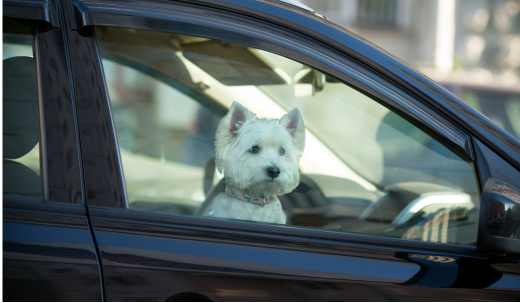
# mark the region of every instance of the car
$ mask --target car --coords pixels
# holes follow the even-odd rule
[[[520,142],[475,109],[392,55],[321,16],[297,1],[261,0],[11,0],[3,2],[3,295],[5,301],[484,301],[519,301],[520,292]],[[300,162],[300,183],[292,192],[279,197],[287,218],[286,225],[213,217],[213,198],[224,189],[225,179],[215,164],[215,128],[235,100],[262,117],[278,117],[298,107],[306,126],[306,147]]]

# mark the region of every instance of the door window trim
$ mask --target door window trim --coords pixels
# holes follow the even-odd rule
[[[49,201],[48,167],[47,150],[46,132],[45,121],[46,123],[44,108],[43,88],[42,75],[40,47],[39,34],[38,28],[37,24],[33,24],[34,55],[36,66],[38,94],[39,117],[40,129],[40,157],[41,173],[43,192],[43,201]]]
[[[42,103],[44,111],[46,130],[46,155],[49,201],[63,202],[81,205],[85,204],[79,138],[79,128],[76,118],[76,103],[74,90],[72,86],[72,72],[69,62],[69,54],[66,35],[64,27],[51,27],[45,22],[35,22],[38,33],[38,48],[40,60],[38,64],[40,79]],[[63,10],[56,0],[45,0],[52,6],[56,24],[64,24]]]
[[[322,241],[333,242],[345,249],[360,245],[369,245],[375,248],[421,252],[426,254],[437,253],[480,257],[485,256],[477,252],[476,246],[430,242],[393,238],[374,235],[359,234],[296,226],[287,227],[274,224],[235,220],[231,221],[226,219],[176,215],[166,215],[151,213],[145,213],[129,209],[114,208],[94,206],[89,208],[89,213],[93,221],[95,231],[113,232],[114,226],[118,226],[120,222],[132,227],[130,231],[125,228],[120,229],[121,233],[144,234],[148,235],[152,233],[156,236],[163,230],[169,230],[173,227],[184,236],[200,233],[206,234],[211,233],[220,238],[242,239],[244,244],[285,242],[290,245],[314,246],[310,243]],[[176,237],[170,232],[162,232],[163,237]],[[146,229],[135,227],[142,224],[147,225]]]
[[[74,18],[71,13],[72,0],[62,0],[63,25],[65,25],[63,32],[69,71],[69,75],[74,75],[71,79],[71,90],[73,94],[74,117],[78,133],[77,143],[81,157],[80,161],[82,184],[84,194],[83,198],[88,207],[93,206],[107,206],[119,208],[126,208],[126,195],[122,167],[119,160],[119,154],[113,121],[110,111],[110,106],[100,58],[92,31],[88,28],[78,31],[71,29],[70,22],[65,22]]]
[[[56,4],[56,0],[9,0],[7,1],[3,1],[3,16],[5,17],[38,21],[42,21],[49,24],[53,27],[59,27],[59,19]]]

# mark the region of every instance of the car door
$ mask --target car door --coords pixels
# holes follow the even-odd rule
[[[514,257],[491,258],[476,251],[481,189],[487,178],[482,163],[494,168],[501,157],[490,150],[475,153],[473,149],[486,150],[448,110],[440,111],[416,91],[373,70],[352,48],[309,37],[301,24],[313,23],[328,27],[331,37],[343,31],[322,18],[274,1],[221,1],[167,2],[129,1],[107,2],[63,1],[69,23],[67,29],[76,97],[89,215],[102,260],[106,300],[135,300],[174,301],[197,300],[279,300],[518,300],[519,263]],[[306,149],[300,163],[301,183],[293,192],[279,197],[289,221],[284,225],[214,218],[211,200],[225,183],[215,168],[214,140],[216,127],[235,100],[262,116],[277,118],[297,106],[306,124]],[[515,166],[505,162],[492,175],[518,187]],[[366,52],[380,51],[364,43]],[[282,17],[301,27],[283,24]]]
[[[3,300],[11,301],[102,301],[102,290],[101,275],[95,245],[88,222],[81,179],[78,143],[74,113],[74,99],[66,57],[67,51],[63,36],[63,22],[55,2],[39,1],[28,2],[4,1],[3,6],[3,221]]]

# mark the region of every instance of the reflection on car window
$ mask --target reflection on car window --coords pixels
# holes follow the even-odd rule
[[[30,24],[18,20],[4,19],[3,48],[3,197],[26,200],[43,200],[43,192],[40,159],[40,131],[36,65],[33,55],[33,38]]]
[[[226,190],[226,180],[215,163],[215,135],[220,121],[228,112],[235,101],[258,116],[278,119],[297,107],[305,124],[305,150],[299,163],[300,183],[293,191],[278,197],[289,225],[423,241],[475,245],[478,211],[477,191],[471,166],[433,138],[389,109],[335,78],[296,61],[261,50],[223,41],[173,34],[130,29],[96,27],[96,36],[103,61],[121,155],[130,208],[138,211],[215,217],[215,198]]]
[[[121,155],[130,207],[138,210],[177,214],[193,214],[198,205],[204,201],[203,184],[205,165],[211,158],[214,162],[214,144],[216,127],[225,110],[214,112],[209,110],[189,96],[131,67],[103,58],[104,66]]]
[[[519,139],[520,139],[520,92],[512,90],[510,91],[501,91],[483,88],[467,87],[457,87],[451,84],[446,84],[447,87],[452,90],[461,95],[464,101],[485,115],[509,133]]]

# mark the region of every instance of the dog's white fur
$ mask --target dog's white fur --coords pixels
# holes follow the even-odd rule
[[[285,194],[291,192],[299,183],[299,177],[298,164],[305,147],[305,127],[299,110],[295,108],[286,114],[280,119],[257,119],[254,114],[238,102],[234,102],[226,116],[221,120],[216,133],[216,164],[220,172],[224,174],[226,183],[250,195],[267,197]],[[233,198],[223,193],[219,193],[214,202],[214,217],[228,218],[286,224],[286,218],[278,198],[274,202],[261,206]],[[280,172],[279,176],[275,178],[268,177],[267,171],[268,167],[278,167]],[[250,152],[253,146],[260,148],[257,153]],[[284,154],[280,151],[281,147],[285,150]]]

